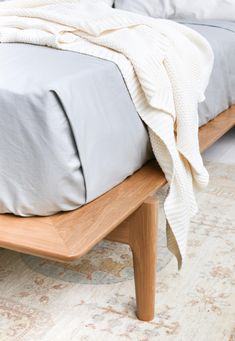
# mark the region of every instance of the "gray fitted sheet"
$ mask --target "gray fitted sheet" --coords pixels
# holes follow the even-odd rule
[[[214,66],[208,87],[206,91],[206,100],[199,105],[199,122],[200,126],[205,124],[210,120],[217,116],[221,112],[225,110],[230,106],[235,103],[235,22],[216,20],[191,20],[189,21],[180,21],[195,30],[205,37],[210,44],[214,52],[215,59]]]
[[[11,212],[18,215],[49,215],[61,210],[71,210],[97,197],[121,182],[144,164],[152,156],[146,129],[138,116],[130,99],[121,75],[116,65],[108,61],[76,53],[60,51],[44,47],[18,44],[0,44],[0,213]]]
[[[94,199],[118,184],[142,166],[152,155],[146,129],[137,114],[118,68],[113,63],[96,58],[71,52],[54,50],[49,48],[22,44],[0,44],[0,214],[9,212],[19,215],[49,215],[59,211],[72,210]],[[190,26],[205,36],[212,45],[215,55],[215,65],[207,93],[207,100],[199,106],[200,126],[235,102],[235,23],[214,22],[205,23],[191,22]]]

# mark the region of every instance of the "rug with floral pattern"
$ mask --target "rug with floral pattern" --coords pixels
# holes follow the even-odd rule
[[[158,245],[158,253],[156,315],[152,322],[139,322],[135,315],[135,306],[132,259],[128,246],[105,241],[96,246],[90,253],[78,261],[70,264],[61,264],[51,261],[21,254],[0,248],[0,341],[130,341],[172,341],[235,341],[235,165],[230,165],[208,162],[207,167],[210,174],[210,184],[206,191],[198,194],[199,212],[192,221],[189,237],[187,258],[182,270],[178,273],[175,260],[166,249],[165,230],[165,220],[162,205],[167,190],[165,187],[158,195],[161,203],[160,226]]]

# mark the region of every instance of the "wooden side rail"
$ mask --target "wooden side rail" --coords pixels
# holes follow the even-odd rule
[[[199,139],[201,153],[207,149],[212,145],[221,137],[232,128],[235,126],[235,105],[233,105],[227,110],[218,115],[217,117],[210,121],[199,129]]]
[[[141,169],[122,183],[92,202],[76,210],[65,213],[61,213],[48,217],[37,217],[23,218],[5,214],[0,216],[0,246],[17,251],[47,258],[59,261],[70,261],[79,258],[85,254],[95,245],[104,238],[142,205],[147,198],[166,183],[165,177],[155,161],[151,161]]]

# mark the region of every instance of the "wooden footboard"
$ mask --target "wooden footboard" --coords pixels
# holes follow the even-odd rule
[[[39,256],[46,257],[60,261],[69,261],[80,257],[86,253],[97,243],[113,230],[129,216],[153,193],[160,189],[166,182],[165,177],[155,161],[151,161],[134,174],[128,178],[122,183],[92,202],[76,210],[69,212],[61,213],[48,217],[37,217],[23,218],[10,215],[0,215],[0,246],[14,250]],[[206,149],[235,125],[235,105],[222,113],[199,130],[199,137],[201,152]]]
[[[24,218],[11,215],[0,215],[0,246],[25,253],[45,257],[59,261],[71,261],[84,255],[96,244],[119,225],[135,211],[140,207],[147,197],[163,186],[166,182],[165,177],[155,161],[152,161],[122,183],[92,202],[76,210],[64,213],[59,213],[53,216],[47,217],[34,217]]]

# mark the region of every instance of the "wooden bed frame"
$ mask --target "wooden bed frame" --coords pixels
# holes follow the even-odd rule
[[[166,184],[166,179],[155,161],[151,161],[122,183],[92,202],[76,210],[47,217],[37,217],[23,218],[10,215],[0,215],[0,247],[55,260],[61,262],[73,261],[85,255],[92,247],[103,239],[129,244],[133,254],[137,309],[137,317],[142,320],[148,321],[154,318],[155,294],[157,216],[158,204],[152,195]],[[204,126],[199,129],[199,138],[201,151],[205,150],[235,125],[235,104]]]

